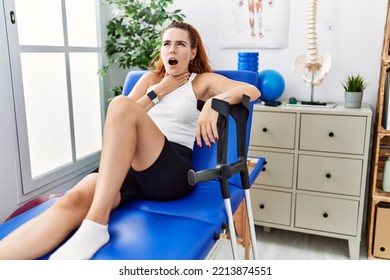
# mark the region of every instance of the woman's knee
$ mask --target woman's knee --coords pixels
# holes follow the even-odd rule
[[[112,128],[117,127],[125,127],[128,129],[136,124],[139,118],[142,114],[140,107],[134,100],[125,96],[116,96],[110,103],[108,109],[106,118],[105,129],[108,127]]]
[[[64,196],[59,199],[55,206],[64,209],[74,210],[76,209],[83,210],[88,210],[92,202],[93,197],[97,178],[97,173],[93,173],[88,175],[77,185],[72,189],[67,192]]]
[[[137,110],[139,106],[138,105],[134,100],[125,96],[116,96],[110,103],[108,109],[108,114],[106,114],[110,117],[114,117],[125,118],[126,116],[130,116],[132,115],[136,116],[138,114],[133,114],[135,109],[136,110]]]

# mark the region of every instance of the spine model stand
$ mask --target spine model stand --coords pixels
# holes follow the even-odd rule
[[[311,102],[313,102],[314,86],[320,85],[326,76],[330,71],[332,62],[330,54],[326,53],[320,56],[319,57],[317,46],[318,46],[317,39],[316,25],[317,7],[317,0],[309,0],[308,5],[308,30],[307,34],[308,42],[308,55],[303,54],[296,57],[292,64],[293,71],[297,72],[304,81],[306,83],[311,86]]]

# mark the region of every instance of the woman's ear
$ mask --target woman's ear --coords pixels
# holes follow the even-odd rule
[[[196,57],[197,51],[197,49],[195,48],[191,50],[191,60],[192,60]]]

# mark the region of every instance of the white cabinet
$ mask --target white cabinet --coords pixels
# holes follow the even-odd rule
[[[283,104],[277,107],[270,107],[259,104],[255,105],[252,125],[249,155],[266,157],[266,164],[261,175],[255,182],[251,190],[253,213],[255,224],[264,226],[268,228],[278,228],[344,239],[348,240],[351,259],[358,259],[360,246],[367,175],[367,169],[370,140],[372,113],[368,105],[364,103],[360,109],[348,109],[341,103],[334,108],[322,107],[300,107]]]

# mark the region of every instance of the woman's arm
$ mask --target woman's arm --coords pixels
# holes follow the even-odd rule
[[[215,98],[226,101],[230,104],[237,104],[241,102],[244,94],[249,96],[251,101],[253,101],[260,97],[260,92],[254,85],[229,79],[221,75],[213,73],[206,73],[199,75],[198,79],[195,84],[196,92],[199,92],[198,98],[206,101],[200,114],[196,131],[196,139],[198,147],[202,145],[201,139],[203,139],[206,145],[209,146],[218,140],[218,132],[217,127],[218,113],[211,108],[211,102],[213,98]]]
[[[251,101],[253,101],[260,97],[260,93],[258,89],[253,85],[243,82],[230,79],[218,74],[214,73],[204,73],[198,76],[200,76],[198,81],[196,81],[196,87],[200,89],[199,93],[198,98],[206,101],[212,98],[216,98],[224,100],[230,104],[236,104],[241,102],[243,94],[248,95]]]
[[[153,90],[156,94],[158,99],[161,100],[165,96],[188,81],[189,75],[187,72],[177,76],[173,76],[167,75],[161,80],[159,80],[158,75],[154,72],[151,71],[144,74],[135,85],[129,95],[129,98],[133,98],[139,104],[147,111],[151,109],[155,105],[147,95],[146,96],[148,89],[152,87]]]
[[[149,87],[157,83],[158,82],[156,73],[151,72],[146,72],[145,74],[140,77],[140,78],[134,86],[128,96],[130,98],[134,100],[139,104],[147,111],[148,111],[153,107],[154,103],[146,96],[146,92]]]

